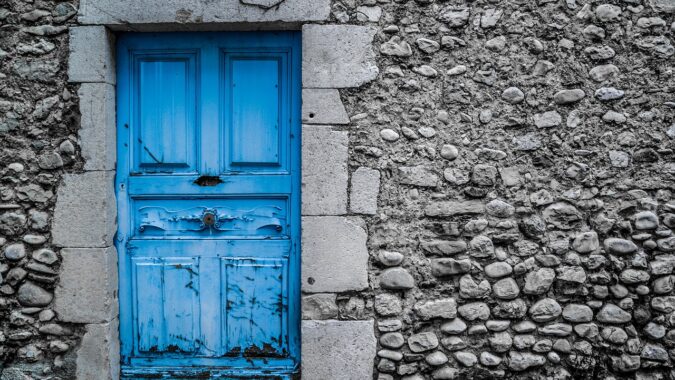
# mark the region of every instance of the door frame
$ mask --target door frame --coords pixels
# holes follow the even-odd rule
[[[115,36],[117,32],[132,31],[149,32],[275,30],[302,30],[302,92],[303,104],[302,185],[305,190],[302,199],[302,287],[301,362],[303,379],[337,378],[364,379],[372,376],[377,345],[373,317],[368,315],[361,320],[339,320],[337,295],[368,297],[374,285],[370,285],[366,225],[360,216],[377,212],[359,212],[349,208],[349,140],[347,127],[364,121],[351,121],[342,102],[339,89],[359,87],[377,78],[379,73],[373,44],[378,28],[366,25],[331,24],[331,0],[282,0],[278,6],[268,9],[256,6],[254,1],[222,0],[168,3],[162,0],[81,0],[77,26],[69,26],[68,82],[76,86],[81,118],[79,122],[79,153],[84,160],[84,166],[64,174],[58,187],[51,232],[53,245],[59,248],[62,261],[53,306],[59,321],[80,325],[83,334],[75,353],[77,379],[118,380],[120,372],[117,254],[114,246],[117,212],[114,182],[116,171],[116,77]],[[378,193],[380,181],[378,170],[368,169],[378,175],[369,177],[370,192]]]
[[[267,373],[288,374],[299,371],[300,357],[300,260],[301,140],[301,39],[300,32],[182,32],[160,33],[125,33],[118,36],[117,41],[117,173],[115,184],[118,212],[118,229],[115,244],[119,259],[119,307],[122,377],[180,372],[189,377],[207,372],[214,376],[258,376]],[[133,249],[129,239],[135,235],[133,223],[129,223],[134,214],[133,201],[129,196],[127,187],[135,154],[133,147],[132,103],[134,99],[132,67],[135,48],[147,46],[161,54],[175,48],[182,52],[200,48],[200,44],[212,50],[210,60],[216,60],[220,75],[216,78],[203,77],[203,65],[216,63],[200,61],[204,54],[195,54],[194,70],[197,99],[194,105],[197,113],[195,117],[197,127],[193,133],[197,146],[201,146],[202,139],[199,126],[203,123],[217,123],[219,143],[225,144],[226,138],[223,122],[227,108],[223,106],[223,93],[208,92],[215,99],[201,99],[201,85],[207,86],[207,82],[216,81],[221,91],[225,75],[219,70],[225,67],[225,53],[246,51],[255,54],[287,54],[287,85],[282,102],[290,112],[288,148],[282,150],[291,181],[288,212],[291,244],[288,266],[288,306],[287,319],[289,356],[281,359],[236,357],[208,358],[197,356],[193,359],[164,357],[152,358],[134,355],[133,300],[131,278],[133,272],[128,252]],[[203,172],[208,169],[202,163],[202,157],[198,149],[194,165],[197,173],[175,173],[171,178],[176,182],[192,181],[199,175],[220,176],[225,180],[228,173],[220,174],[221,168],[211,168],[212,172]],[[199,198],[214,198],[222,196],[218,191],[229,185],[225,183],[212,187],[200,187]],[[203,109],[219,106],[213,117],[217,117],[217,121],[201,119]],[[194,185],[189,186],[187,182],[179,187],[188,192],[195,189]],[[201,240],[204,245],[214,245],[208,240]],[[167,40],[171,40],[175,44],[168,49]],[[156,196],[165,197],[162,192],[159,188]],[[270,174],[269,181],[273,181],[275,174]],[[146,178],[152,178],[155,174],[149,173]],[[222,156],[217,160],[222,165]],[[215,39],[223,42],[209,42]]]

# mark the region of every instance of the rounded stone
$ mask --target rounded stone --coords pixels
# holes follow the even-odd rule
[[[509,264],[505,262],[495,262],[485,266],[484,270],[486,275],[492,278],[498,278],[510,275],[513,271],[513,267]]]
[[[480,362],[482,365],[490,367],[497,366],[501,364],[502,360],[501,358],[491,353],[487,352],[482,352],[480,355]]]
[[[26,306],[33,307],[39,307],[48,305],[52,301],[53,297],[51,293],[37,285],[31,282],[26,282],[18,288],[17,295],[17,299],[21,305]]]
[[[26,255],[26,249],[23,243],[16,243],[7,246],[4,250],[4,255],[7,260],[13,261],[17,261],[23,259]]]
[[[479,320],[488,320],[490,316],[490,310],[487,304],[482,302],[476,302],[462,305],[457,308],[457,312],[465,319],[470,321]]]
[[[567,304],[563,310],[562,315],[565,320],[576,323],[588,322],[592,321],[593,317],[593,312],[591,308],[585,305],[579,304]]]
[[[381,336],[379,341],[382,346],[388,348],[397,349],[403,346],[405,342],[405,340],[402,334],[398,332],[393,332],[389,333],[386,333]]]
[[[380,286],[385,289],[404,290],[411,289],[414,287],[415,283],[414,279],[407,270],[399,267],[385,270],[380,277]]]
[[[466,324],[461,318],[456,318],[452,320],[441,325],[441,332],[448,334],[460,334],[464,332],[467,328]]]
[[[408,346],[412,352],[418,353],[430,350],[438,347],[439,343],[438,339],[435,333],[431,332],[424,332],[415,334],[408,338]]]
[[[620,279],[622,283],[629,284],[636,284],[643,283],[649,281],[650,277],[649,273],[645,271],[641,270],[633,269],[627,269],[622,271],[620,275]]]
[[[64,165],[63,161],[60,155],[56,152],[49,152],[41,155],[38,159],[38,164],[41,169],[45,169],[50,170],[59,168]]]
[[[650,211],[644,211],[638,213],[634,215],[635,222],[635,228],[639,230],[651,230],[656,229],[659,225],[659,221],[657,215]]]
[[[459,151],[457,147],[451,144],[446,144],[441,147],[441,151],[440,153],[441,157],[447,160],[453,160],[457,158],[459,154]]]
[[[506,299],[508,300],[517,298],[520,293],[520,290],[514,278],[506,278],[498,281],[493,285],[493,292],[495,296],[500,299]]]
[[[543,294],[547,292],[553,283],[555,279],[556,275],[555,271],[551,268],[542,268],[534,271],[530,272],[526,275],[523,291],[525,294],[536,295]]]
[[[639,248],[631,241],[619,238],[609,238],[604,240],[604,246],[606,250],[610,253],[618,255],[627,255],[636,252]]]
[[[572,244],[572,248],[579,253],[589,253],[594,251],[599,248],[599,241],[597,233],[594,231],[580,233],[576,236]]]
[[[467,351],[461,351],[453,353],[456,360],[466,367],[473,367],[478,361],[478,359],[475,354],[472,353]]]
[[[398,140],[400,136],[397,132],[391,129],[384,129],[380,131],[380,135],[383,140],[391,142]]]
[[[58,260],[58,258],[57,254],[53,251],[49,249],[40,249],[32,253],[32,258],[37,261],[45,264],[50,265],[54,263]]]
[[[561,105],[565,105],[577,102],[585,97],[585,92],[580,89],[571,89],[569,90],[562,90],[554,94],[553,100],[555,104]]]
[[[26,243],[32,245],[38,245],[43,244],[47,240],[45,236],[29,234],[24,236],[22,240]]]
[[[625,311],[617,306],[613,304],[605,304],[601,310],[598,313],[596,317],[598,321],[604,323],[617,324],[621,324],[629,322],[632,319],[631,314]]]
[[[509,87],[502,92],[501,97],[507,102],[511,104],[516,104],[520,103],[525,99],[525,95],[519,88],[515,87]]]
[[[435,366],[439,366],[444,364],[448,362],[448,358],[444,353],[439,351],[435,351],[425,357],[425,361],[430,365]]]
[[[489,215],[494,216],[501,218],[507,218],[511,216],[515,213],[515,208],[510,204],[498,199],[496,199],[491,201],[486,204],[486,211]]]
[[[404,257],[401,253],[393,251],[379,251],[377,257],[379,262],[386,266],[395,266],[399,265],[403,261]]]
[[[537,322],[545,322],[553,320],[562,314],[562,310],[558,302],[553,299],[549,298],[545,298],[536,302],[530,307],[529,312],[532,319]]]

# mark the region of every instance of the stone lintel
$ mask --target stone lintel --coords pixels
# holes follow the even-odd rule
[[[82,0],[80,4],[78,21],[82,24],[117,25],[132,25],[173,24],[173,31],[187,29],[191,26],[214,24],[284,23],[295,23],[319,21],[327,20],[330,14],[330,0],[285,0],[277,1],[272,6],[268,3],[251,0],[214,0],[210,1],[196,0]]]

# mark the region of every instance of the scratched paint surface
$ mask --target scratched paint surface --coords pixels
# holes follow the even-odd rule
[[[297,371],[299,338],[299,151],[299,36],[295,33],[188,33],[184,34],[124,34],[119,39],[118,121],[119,155],[117,186],[119,215],[117,243],[120,260],[120,322],[124,377],[204,373],[253,378],[259,374],[287,377]]]

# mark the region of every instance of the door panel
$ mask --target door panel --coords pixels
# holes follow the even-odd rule
[[[196,154],[195,137],[196,122],[195,118],[196,94],[196,54],[182,54],[172,52],[164,54],[139,54],[134,57],[136,61],[137,85],[137,140],[132,142],[135,147],[135,168],[147,172],[158,171],[179,171],[194,170]]]
[[[286,259],[224,258],[223,263],[223,287],[224,303],[226,308],[225,321],[227,340],[226,355],[238,355],[242,353],[254,356],[287,356],[287,343],[284,331],[284,321],[287,307],[286,278]]]
[[[117,184],[119,227],[116,243],[120,257],[120,326],[123,376],[134,378],[192,372],[224,377],[263,374],[287,376],[298,371],[300,307],[299,272],[300,202],[300,41],[298,32],[267,33],[183,33],[121,34],[118,39],[118,165]]]
[[[280,107],[280,80],[279,73],[281,69],[280,59],[249,56],[228,56],[226,66],[230,69],[228,82],[231,88],[231,112],[226,116],[231,118],[230,128],[232,137],[229,144],[232,165],[279,165],[280,153],[279,149],[280,119],[279,111]]]
[[[195,337],[200,335],[194,331],[199,327],[199,316],[198,297],[199,289],[197,263],[196,259],[170,257],[161,259],[133,258],[133,262],[137,323],[135,327],[138,334],[138,351],[153,354],[167,352],[195,352]]]
[[[165,237],[188,238],[219,238],[230,237],[263,239],[282,238],[287,238],[289,228],[288,221],[288,198],[239,198],[195,199],[140,199],[134,202],[134,229],[136,238],[161,238]],[[203,217],[208,213],[212,214],[215,222],[210,227],[204,224]]]

